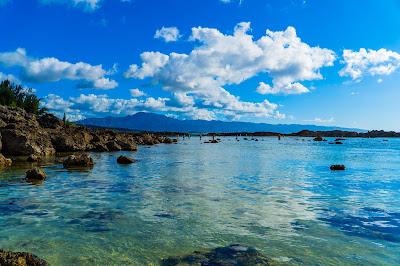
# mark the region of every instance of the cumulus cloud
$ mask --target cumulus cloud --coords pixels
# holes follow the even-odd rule
[[[2,72],[0,72],[0,81],[8,80],[13,82],[16,83],[20,83],[20,82],[14,75],[10,74],[6,74]]]
[[[180,35],[179,31],[177,27],[162,27],[161,29],[157,30],[153,38],[162,39],[166,42],[173,42],[177,41],[180,37]]]
[[[284,95],[291,94],[297,94],[308,93],[310,90],[301,84],[297,82],[288,84],[284,86],[278,87],[271,87],[270,85],[260,81],[259,85],[256,90],[258,93],[263,95],[270,94],[286,94]]]
[[[78,80],[82,82],[77,86],[83,88],[112,89],[118,86],[117,82],[104,76],[111,74],[103,69],[102,65],[98,65],[94,66],[83,62],[73,63],[65,62],[53,57],[48,57],[39,59],[33,58],[27,55],[26,50],[22,48],[18,48],[16,51],[0,53],[0,63],[7,67],[17,67],[21,68],[21,79],[25,81],[42,83],[43,82],[56,82],[64,79],[71,80]]]
[[[346,76],[350,77],[354,80],[359,81],[366,76],[380,76],[389,75],[396,71],[400,66],[400,54],[389,50],[383,49],[375,50],[362,48],[358,51],[348,50],[347,49],[343,51],[343,58],[342,63],[345,64],[344,68],[340,70],[339,75],[344,77]]]
[[[259,90],[265,93],[278,93],[289,94],[304,93],[310,90],[299,82],[322,79],[320,68],[332,66],[336,57],[334,51],[317,47],[312,47],[301,41],[293,27],[289,27],[285,30],[275,32],[267,30],[265,35],[256,41],[250,33],[250,23],[242,22],[236,26],[232,35],[223,34],[218,29],[197,27],[192,29],[190,40],[198,45],[188,54],[177,53],[173,52],[167,55],[159,52],[145,52],[141,54],[142,66],[133,63],[125,73],[125,77],[143,79],[148,78],[162,86],[164,90],[171,92],[177,100],[195,107],[200,107],[216,114],[229,113],[237,118],[245,115],[265,117],[274,116],[283,116],[277,111],[278,105],[266,101],[259,103],[241,101],[239,97],[232,95],[225,86],[239,84],[256,76],[272,78],[272,85],[264,84],[264,88]],[[190,95],[190,99],[185,96]]]
[[[131,89],[130,92],[131,96],[134,97],[139,97],[147,95],[142,91],[140,89],[134,88],[136,89]]]

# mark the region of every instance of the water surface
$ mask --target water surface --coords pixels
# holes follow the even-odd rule
[[[161,258],[189,253],[195,251],[235,243],[253,246],[283,265],[400,265],[400,140],[364,139],[347,139],[343,145],[333,145],[294,138],[286,138],[280,141],[274,138],[259,138],[259,142],[224,138],[220,144],[201,144],[199,138],[192,137],[175,145],[141,146],[138,152],[92,153],[96,166],[90,171],[68,171],[57,165],[44,166],[49,178],[43,184],[30,184],[22,180],[27,167],[15,167],[0,173],[0,249],[32,252],[55,265],[158,265]],[[121,153],[138,159],[136,164],[125,166],[117,165],[116,159]],[[340,163],[349,168],[343,172],[331,172],[328,166]]]

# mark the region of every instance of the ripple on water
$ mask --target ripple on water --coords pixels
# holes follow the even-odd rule
[[[400,213],[396,212],[388,212],[382,209],[369,207],[365,207],[360,209],[356,215],[346,213],[345,211],[339,211],[332,215],[319,219],[349,235],[372,239],[377,239],[400,243]]]

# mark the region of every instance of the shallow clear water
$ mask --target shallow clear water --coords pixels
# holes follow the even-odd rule
[[[258,142],[224,138],[221,144],[201,144],[198,137],[175,144],[143,147],[136,153],[92,153],[97,165],[90,171],[66,171],[59,165],[49,165],[44,168],[49,178],[42,184],[33,185],[22,180],[27,166],[9,169],[0,173],[0,249],[32,252],[54,265],[137,265],[158,264],[161,258],[189,253],[195,251],[235,243],[254,246],[271,258],[284,265],[400,265],[400,140],[394,139],[385,142],[381,139],[347,139],[344,145],[332,145],[293,138],[286,138],[280,141],[274,138],[260,138]],[[127,154],[139,160],[136,164],[125,166],[117,165],[116,158],[121,154]],[[338,163],[345,164],[349,170],[342,172],[330,172],[329,165]]]

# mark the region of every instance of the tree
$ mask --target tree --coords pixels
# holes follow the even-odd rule
[[[17,85],[8,80],[5,80],[0,83],[0,105],[2,105],[14,107],[18,107],[23,109],[29,113],[37,114],[39,115],[43,114],[48,111],[46,108],[40,107],[40,99],[33,92],[32,88],[25,88],[20,85]]]

